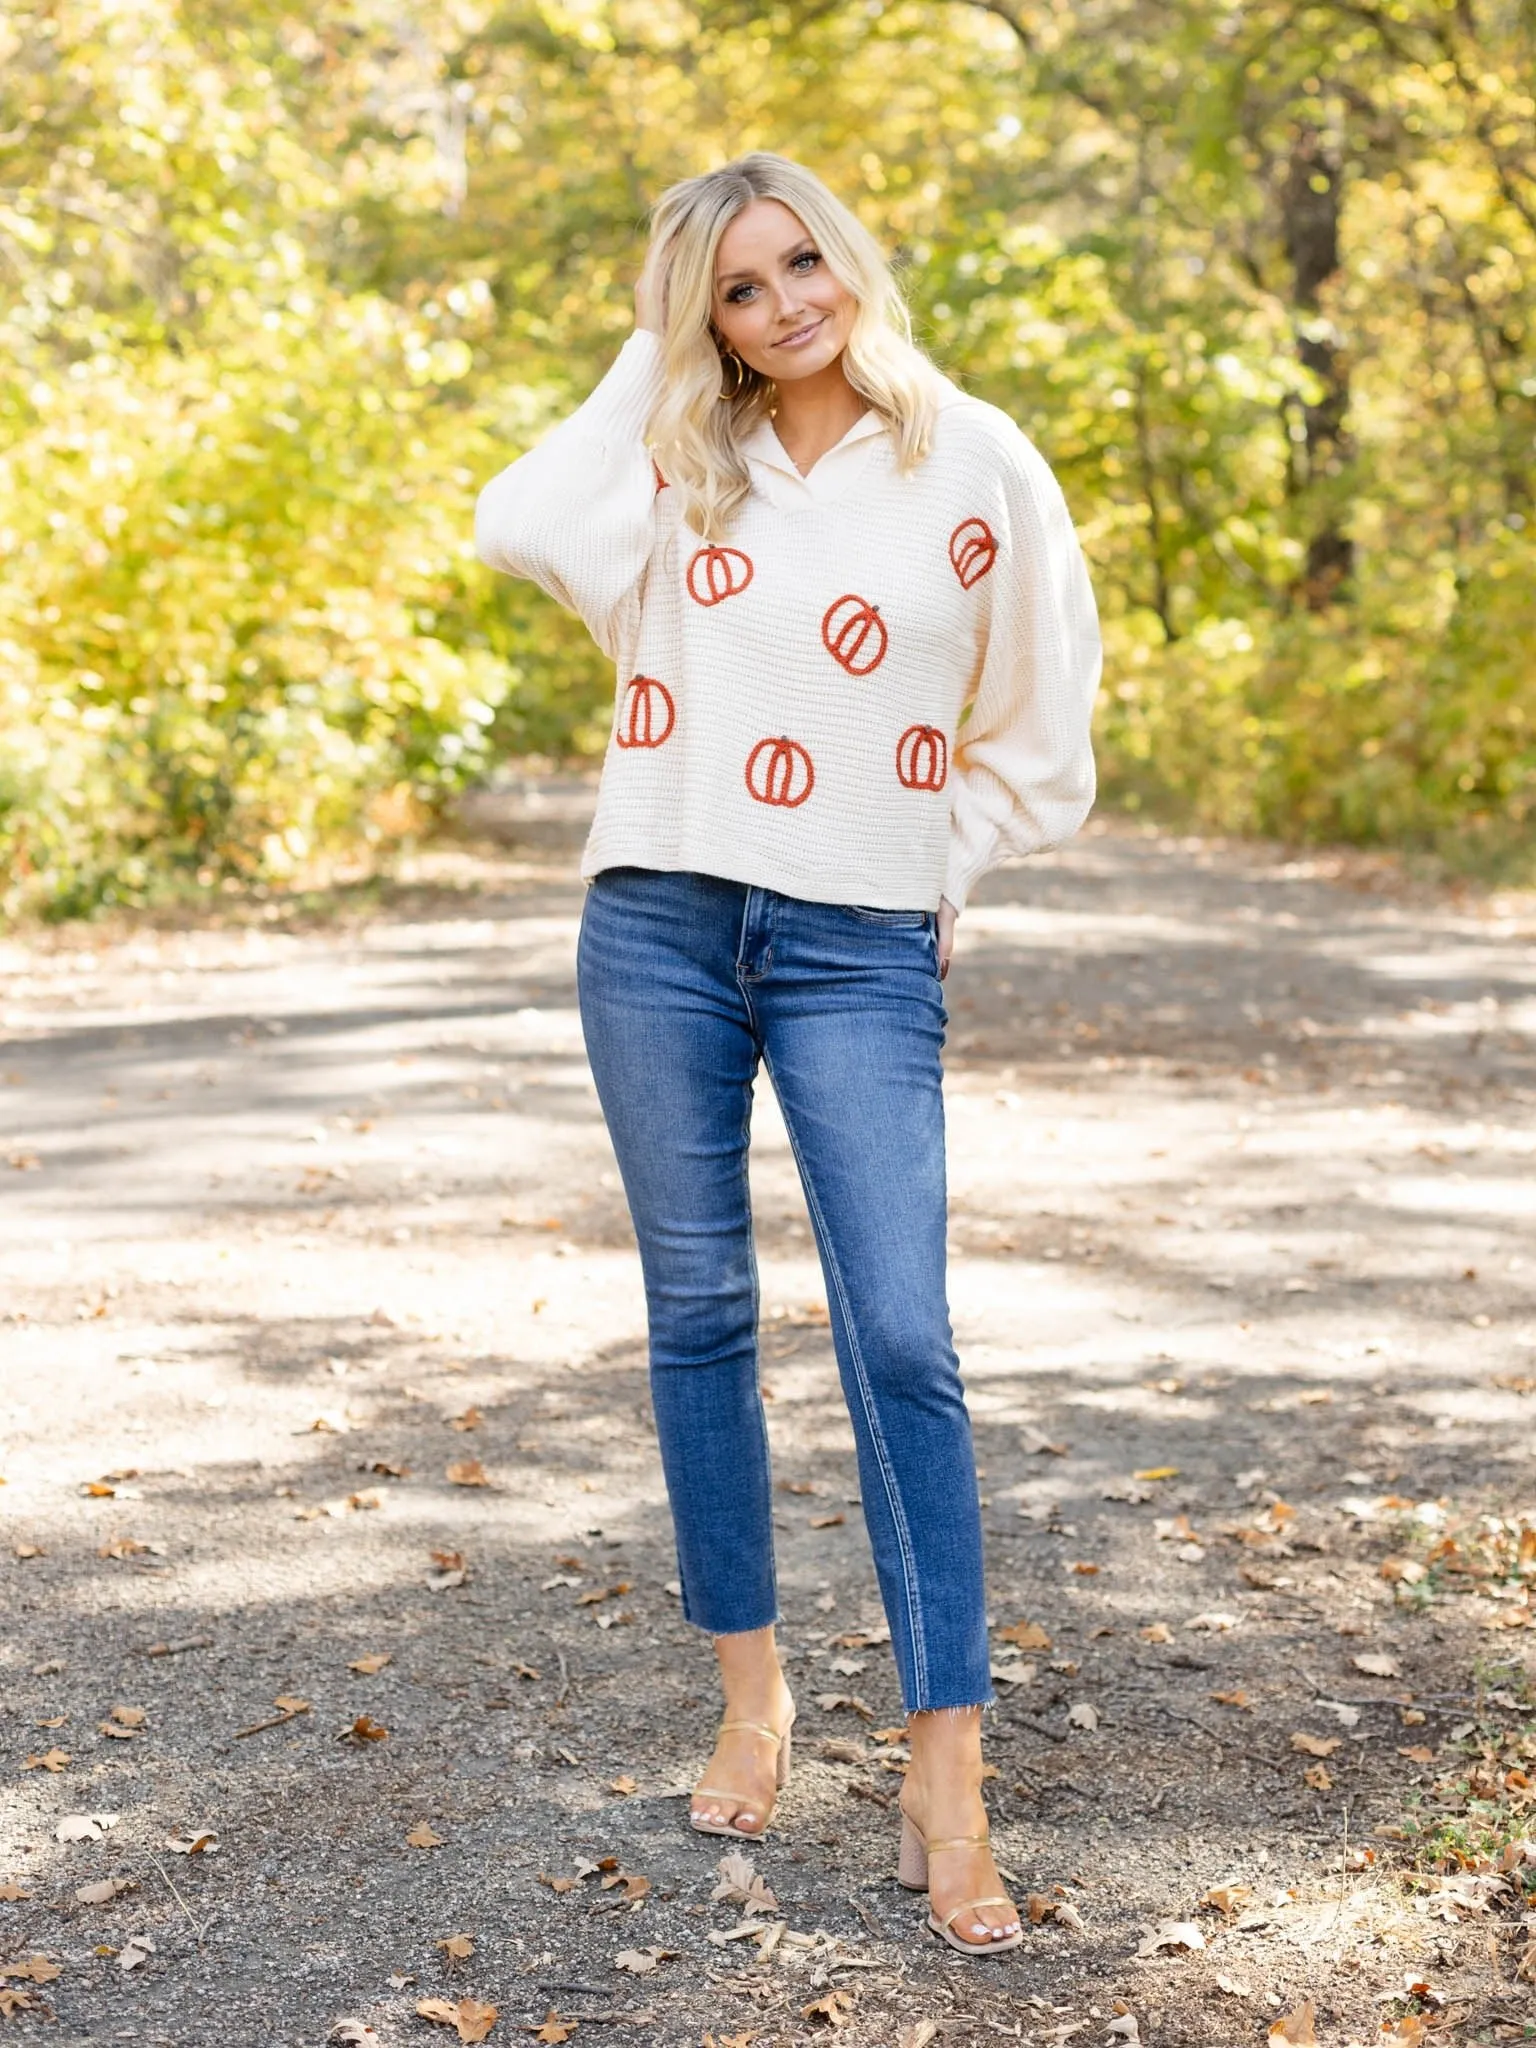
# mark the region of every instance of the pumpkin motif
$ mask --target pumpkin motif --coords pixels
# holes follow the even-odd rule
[[[993,567],[998,551],[998,541],[987,523],[978,516],[963,520],[954,530],[949,541],[949,558],[963,588],[969,589]]]
[[[761,739],[748,756],[745,768],[745,779],[750,794],[759,802],[776,807],[794,808],[804,803],[814,787],[814,770],[810,755],[803,746],[786,736]]]
[[[824,644],[835,660],[851,675],[861,676],[871,673],[884,658],[888,647],[888,633],[878,607],[851,593],[835,600],[822,619],[822,635]]]
[[[620,704],[615,735],[617,745],[622,748],[655,748],[663,744],[672,733],[676,719],[676,705],[668,689],[655,678],[638,675],[627,684]]]
[[[686,577],[689,594],[700,604],[709,608],[745,590],[753,577],[753,565],[749,557],[739,549],[717,546],[700,547],[690,560]]]
[[[653,473],[655,480],[655,495],[659,495],[660,491],[670,487],[668,481],[664,476],[653,458],[652,463]]]
[[[947,740],[941,729],[923,724],[914,724],[903,733],[897,745],[896,760],[898,779],[904,787],[914,790],[938,791],[944,788],[947,778],[948,756]]]

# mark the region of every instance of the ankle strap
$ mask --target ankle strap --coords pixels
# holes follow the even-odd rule
[[[983,1833],[962,1837],[928,1840],[923,1844],[928,1855],[947,1850],[985,1846],[989,1843],[989,1833]]]
[[[779,1730],[769,1725],[743,1720],[724,1720],[719,1725],[719,1732],[745,1731],[759,1734],[776,1742],[782,1742],[786,1731]]]

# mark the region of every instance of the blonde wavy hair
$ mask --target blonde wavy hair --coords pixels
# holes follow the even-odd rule
[[[645,434],[669,483],[679,491],[684,520],[708,543],[720,543],[749,490],[749,470],[739,444],[752,427],[775,409],[776,385],[743,363],[745,375],[735,396],[724,397],[723,358],[712,327],[718,243],[729,223],[755,199],[777,199],[799,218],[833,273],[858,304],[842,362],[847,380],[889,424],[901,473],[910,474],[929,453],[942,378],[937,368],[912,340],[910,314],[883,249],[853,213],[811,171],[773,152],[755,151],[667,188],[652,211],[651,246],[656,249],[663,316],[663,388]]]

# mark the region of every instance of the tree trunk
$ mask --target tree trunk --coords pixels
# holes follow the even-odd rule
[[[1349,383],[1347,363],[1334,333],[1321,316],[1321,290],[1338,271],[1341,167],[1337,151],[1310,125],[1297,132],[1281,193],[1282,224],[1286,253],[1292,272],[1292,301],[1297,313],[1298,358],[1322,388],[1318,400],[1303,405],[1302,481],[1320,501],[1323,520],[1310,537],[1299,592],[1309,609],[1319,610],[1341,597],[1353,568],[1353,544],[1344,529],[1341,479],[1352,450],[1348,429]]]

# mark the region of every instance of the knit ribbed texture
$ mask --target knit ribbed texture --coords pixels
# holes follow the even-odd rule
[[[1042,457],[1007,414],[947,383],[930,453],[911,478],[899,475],[890,434],[880,435],[850,494],[788,511],[754,487],[721,548],[707,548],[681,523],[678,493],[662,485],[642,434],[662,381],[659,337],[637,329],[585,403],[479,493],[476,550],[491,567],[531,580],[580,617],[618,669],[615,718],[581,870],[587,878],[614,864],[697,871],[817,901],[934,910],[943,894],[960,909],[977,878],[1006,855],[1034,853],[1067,840],[1085,819],[1095,791],[1088,723],[1102,665],[1098,625],[1087,572],[1060,489]]]

